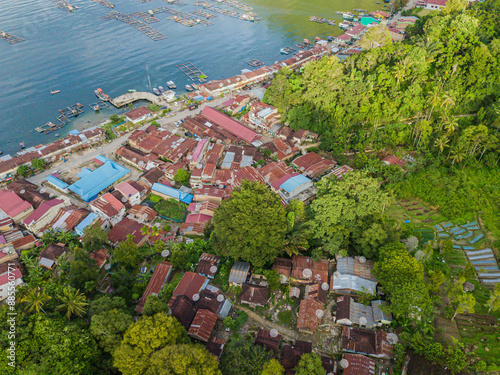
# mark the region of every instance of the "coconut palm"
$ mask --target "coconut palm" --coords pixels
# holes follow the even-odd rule
[[[77,241],[77,237],[72,233],[66,230],[64,230],[59,232],[58,232],[56,237],[58,241],[68,244],[73,241]]]
[[[85,310],[85,306],[87,306],[86,299],[85,295],[78,290],[71,287],[65,287],[63,290],[63,294],[60,298],[61,304],[56,307],[56,311],[65,311],[65,315],[68,320],[74,315],[80,317],[82,316]]]
[[[463,148],[460,147],[455,149],[450,152],[449,159],[451,156],[452,161],[452,165],[454,165],[456,162],[457,164],[464,160],[465,156],[465,152],[464,152]]]
[[[446,130],[448,135],[450,135],[454,133],[458,126],[458,122],[456,118],[452,116],[450,116],[445,119],[444,126]]]
[[[34,312],[38,313],[41,311],[45,313],[43,306],[47,301],[52,298],[47,294],[39,287],[38,288],[30,289],[27,293],[20,301],[27,304],[28,312]]]
[[[41,236],[41,240],[45,246],[49,244],[54,243],[57,241],[57,233],[51,228],[44,232],[43,235]]]
[[[445,136],[436,139],[434,144],[439,150],[438,156],[442,155],[441,154],[444,150],[444,148],[448,147],[449,139]]]

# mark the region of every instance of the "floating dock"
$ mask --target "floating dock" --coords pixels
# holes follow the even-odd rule
[[[130,16],[131,16],[142,19],[145,22],[149,24],[152,23],[159,22],[159,19],[155,17],[148,13],[140,12],[135,12],[130,14]]]
[[[280,49],[280,53],[282,54],[286,54],[287,55],[291,53],[295,52],[295,49],[294,49],[290,47],[284,47]]]
[[[151,27],[145,23],[137,20],[129,16],[115,11],[111,11],[106,15],[99,18],[104,20],[108,20],[115,19],[125,23],[137,29],[150,38],[155,41],[166,39],[167,37]]]
[[[323,24],[327,24],[333,26],[335,25],[335,21],[330,19],[322,18],[314,16],[310,16],[309,19],[309,21],[318,23]]]
[[[259,67],[264,65],[264,63],[263,62],[259,60],[254,58],[255,59],[253,59],[246,61],[247,64],[253,67]]]
[[[92,1],[108,8],[114,9],[115,5],[107,1],[103,0],[92,0]]]
[[[0,39],[2,39],[6,41],[11,44],[15,44],[24,41],[24,39],[13,35],[6,32],[0,31]]]
[[[73,5],[64,0],[51,0],[52,2],[56,4],[58,8],[62,9],[69,12],[73,12],[75,10],[80,9],[76,6],[73,6]]]
[[[216,15],[212,14],[200,9],[196,9],[198,10],[191,11],[191,13],[199,16],[204,17],[208,19],[211,19],[216,17]]]
[[[108,104],[106,102],[102,101],[97,101],[97,102],[89,104],[89,107],[95,111],[99,111],[100,109],[108,107]]]
[[[201,82],[205,81],[206,77],[206,75],[198,68],[193,64],[190,62],[186,63],[176,65],[177,67],[193,81],[197,80]]]

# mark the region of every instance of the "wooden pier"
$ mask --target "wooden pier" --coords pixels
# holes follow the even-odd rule
[[[11,44],[15,44],[24,41],[24,39],[20,37],[15,36],[6,32],[0,31],[0,39],[4,40]]]
[[[99,18],[104,20],[108,20],[115,19],[125,23],[137,29],[150,38],[155,41],[166,39],[166,36],[162,34],[148,25],[142,21],[139,21],[129,16],[115,11],[111,11],[106,15]]]
[[[246,62],[247,64],[253,67],[259,67],[264,65],[265,64],[261,61],[255,58],[247,61]]]
[[[130,93],[125,94],[110,100],[111,104],[118,108],[140,100],[145,100],[151,102],[160,106],[167,106],[168,102],[162,97],[149,92],[134,92]]]
[[[107,1],[103,0],[92,0],[92,1],[108,8],[114,9],[115,5]]]
[[[177,67],[193,81],[197,80],[200,82],[206,81],[205,80],[207,76],[198,68],[193,64],[190,62],[186,63],[176,65]]]

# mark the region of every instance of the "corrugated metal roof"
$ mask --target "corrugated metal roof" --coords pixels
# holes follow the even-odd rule
[[[364,279],[356,276],[342,274],[339,276],[334,275],[332,278],[332,282],[331,289],[334,290],[341,290],[362,292],[364,287],[365,290],[374,292],[376,289],[376,282]]]
[[[248,275],[248,273],[250,269],[250,263],[238,261],[236,261],[233,266],[230,273],[229,279],[229,283],[242,284],[245,282]]]
[[[182,202],[189,204],[193,199],[193,195],[185,193],[177,189],[158,183],[154,183],[152,187],[152,191],[156,191],[160,193],[171,197],[177,199]]]
[[[280,188],[290,193],[297,188],[302,185],[311,182],[311,180],[305,176],[300,174],[290,178],[282,184]]]
[[[59,188],[64,190],[65,189],[69,186],[68,184],[52,175],[50,175],[46,177],[45,180],[51,184]]]

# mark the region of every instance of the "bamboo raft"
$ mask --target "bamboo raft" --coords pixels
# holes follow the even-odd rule
[[[131,16],[142,19],[145,22],[149,24],[152,23],[159,22],[159,19],[153,16],[148,13],[140,12],[135,12],[130,14],[130,16]]]
[[[178,69],[179,69],[193,81],[198,80],[199,82],[203,82],[206,78],[199,78],[202,77],[206,77],[206,75],[198,68],[193,64],[190,62],[186,63],[176,65]]]
[[[114,9],[115,5],[107,1],[103,0],[92,0],[92,1],[108,8]]]
[[[265,64],[261,61],[255,58],[247,61],[246,62],[247,64],[253,67],[259,67],[264,65]]]
[[[153,9],[152,12],[154,14],[161,12],[172,15],[173,16],[168,18],[168,19],[181,24],[188,27],[196,26],[197,25],[210,26],[213,24],[207,20],[203,20],[193,15],[181,12],[164,6],[156,9]]]
[[[11,44],[15,44],[24,41],[24,39],[2,31],[0,31],[0,39],[2,39],[6,41]]]
[[[58,8],[65,10],[69,12],[73,12],[75,10],[80,9],[76,6],[74,6],[64,0],[51,0],[52,2],[56,4]]]
[[[215,18],[216,16],[216,15],[206,12],[200,9],[196,9],[198,10],[191,11],[191,13],[199,16],[204,17],[208,19]]]
[[[144,34],[150,38],[155,41],[166,39],[167,37],[151,27],[145,23],[141,21],[136,20],[131,17],[121,13],[114,11],[110,11],[107,15],[100,17],[100,19],[107,20],[115,19],[130,25],[140,31]]]
[[[194,2],[194,5],[206,9],[208,9],[217,13],[221,14],[238,19],[243,20],[254,22],[261,20],[253,13],[247,13],[243,14],[238,12],[217,7],[207,2],[198,0]]]

